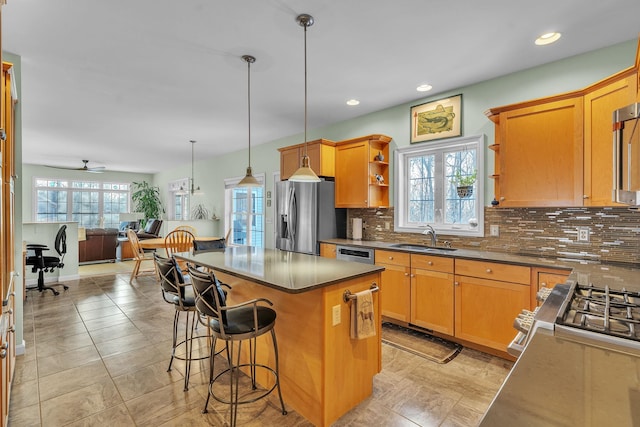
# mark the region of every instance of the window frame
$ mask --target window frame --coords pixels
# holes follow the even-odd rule
[[[266,202],[266,175],[263,173],[259,174],[253,174],[257,181],[261,184],[263,201],[262,206],[262,212],[246,213],[246,227],[245,227],[248,244],[239,244],[234,241],[232,235],[229,236],[230,242],[227,244],[241,246],[256,246],[254,240],[254,233],[251,229],[252,217],[259,215],[261,218],[261,223],[260,225],[262,246],[257,247],[266,247],[266,213],[267,209]],[[237,184],[245,177],[243,176],[240,177],[228,178],[224,180],[225,186],[225,211],[224,215],[225,229],[233,232],[233,215],[239,213],[233,211],[233,193],[236,188],[239,188]]]
[[[33,198],[31,214],[33,222],[42,223],[65,222],[78,222],[79,226],[84,227],[88,226],[74,218],[74,200],[73,193],[83,194],[98,193],[98,198],[97,202],[98,210],[97,214],[84,212],[75,213],[79,215],[97,215],[98,223],[89,227],[100,227],[102,222],[106,218],[105,207],[105,195],[108,193],[119,193],[122,195],[126,194],[126,212],[118,212],[118,214],[123,213],[129,213],[131,209],[131,182],[119,182],[112,180],[86,180],[70,178],[57,178],[37,176],[32,179]],[[51,219],[54,216],[64,216],[65,219],[40,220],[38,211],[39,201],[39,191],[47,191],[66,192],[66,211],[57,215],[47,214],[47,219]],[[55,187],[38,185],[38,181],[56,182],[62,185]],[[101,226],[111,228],[118,228],[120,220],[115,223],[103,223]],[[106,188],[107,185],[127,186],[127,190],[118,190],[111,188]]]
[[[484,226],[485,170],[484,158],[485,152],[485,135],[478,135],[447,139],[439,141],[416,144],[396,149],[394,153],[394,172],[396,186],[394,194],[394,232],[405,233],[422,233],[427,225],[431,225],[437,233],[449,235],[475,237],[484,237]],[[410,158],[422,155],[428,155],[437,152],[455,151],[461,148],[476,148],[476,166],[477,176],[475,187],[476,212],[477,226],[473,227],[467,224],[448,224],[444,223],[443,215],[433,223],[422,223],[416,226],[408,221],[409,204],[409,170],[408,163]],[[435,177],[440,189],[444,189],[446,182],[444,161],[435,167],[439,174]],[[441,198],[438,203],[445,207],[446,190],[436,192],[436,197]]]

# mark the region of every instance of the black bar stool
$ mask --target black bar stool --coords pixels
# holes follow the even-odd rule
[[[174,359],[185,361],[185,369],[184,390],[188,391],[188,385],[192,360],[201,360],[211,357],[208,353],[204,356],[193,358],[193,339],[211,339],[208,335],[194,337],[194,330],[195,320],[198,315],[195,305],[195,295],[191,288],[188,277],[184,277],[177,263],[174,258],[164,258],[154,253],[154,259],[160,279],[160,282],[163,298],[166,302],[171,304],[175,307],[175,311],[173,324],[172,347],[172,352],[170,362],[167,371],[171,371]],[[184,339],[178,343],[178,330],[180,315],[182,313],[186,313],[186,318]],[[185,345],[185,356],[176,355],[176,351],[181,345]]]
[[[213,272],[206,272],[200,271],[188,264],[188,269],[192,285],[196,295],[196,307],[200,315],[199,319],[208,318],[208,326],[212,333],[213,338],[211,347],[209,391],[203,413],[209,412],[207,408],[211,395],[220,402],[229,404],[231,412],[230,417],[231,427],[236,425],[238,405],[254,402],[265,397],[277,388],[283,415],[287,414],[281,392],[279,378],[279,368],[278,349],[274,327],[276,318],[276,311],[259,303],[273,304],[268,300],[261,298],[248,301],[231,306],[226,306],[226,296]],[[239,400],[239,380],[242,367],[249,367],[252,391],[257,389],[255,376],[257,369],[266,369],[273,375],[274,381],[273,386],[257,396],[252,395],[244,400]],[[256,338],[269,332],[271,333],[275,357],[275,367],[257,363],[256,356]],[[217,339],[224,340],[228,363],[229,367],[214,377],[214,354]],[[216,395],[213,390],[213,383],[228,372],[229,376],[229,398],[224,398]],[[249,362],[240,364],[241,345],[244,340],[249,340]],[[238,343],[236,353],[234,342]]]

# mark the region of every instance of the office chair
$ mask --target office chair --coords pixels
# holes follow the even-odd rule
[[[60,227],[56,235],[55,242],[55,249],[59,256],[44,256],[43,251],[49,250],[49,246],[42,244],[27,244],[25,249],[34,251],[34,255],[26,257],[26,265],[32,265],[32,272],[38,272],[38,282],[37,287],[28,287],[27,290],[37,289],[40,293],[44,290],[51,290],[55,296],[60,294],[53,286],[63,286],[64,290],[70,289],[66,285],[59,283],[53,284],[49,286],[44,286],[44,272],[53,272],[56,268],[60,269],[64,267],[64,257],[67,251],[66,242],[66,232],[67,224]]]

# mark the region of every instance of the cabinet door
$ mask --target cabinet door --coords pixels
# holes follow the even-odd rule
[[[411,323],[431,330],[454,336],[454,274],[414,268],[412,269],[411,290]]]
[[[332,258],[336,258],[336,245],[334,244],[324,243],[320,243],[320,256],[323,257]]]
[[[570,99],[546,103],[534,106],[507,111],[500,114],[500,169],[499,174],[500,196],[500,206],[507,207],[546,206],[581,206],[583,193],[583,118],[582,97],[575,97]]]
[[[283,180],[287,179],[300,167],[301,163],[301,153],[298,147],[294,147],[289,149],[283,150],[280,153],[280,179]]]
[[[634,102],[636,90],[636,83],[635,74],[616,81],[589,93],[584,96],[584,112],[585,116],[584,131],[585,156],[584,163],[584,205],[589,206],[605,206],[620,205],[612,201],[613,172],[612,167],[613,163],[612,144],[612,115],[614,110],[624,107]]]
[[[410,301],[411,297],[410,270],[409,266],[402,266],[391,264],[383,264],[375,263],[386,268],[381,275],[381,314],[386,317],[407,323],[410,322]]]
[[[537,292],[543,288],[553,288],[555,285],[565,283],[570,272],[565,272],[557,271],[553,272],[545,271],[539,271],[534,269],[534,280],[532,281],[531,292],[532,290],[531,301],[532,309],[542,304],[542,302],[537,300]]]
[[[516,334],[513,324],[515,318],[522,310],[530,308],[530,290],[528,285],[497,281],[456,275],[455,280],[455,336],[472,342],[502,351],[506,351],[508,345]]]
[[[336,146],[335,206],[338,208],[348,208],[369,207],[368,195],[369,183],[368,171],[369,145],[367,141],[363,141]]]

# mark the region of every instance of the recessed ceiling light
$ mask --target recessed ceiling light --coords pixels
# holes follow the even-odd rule
[[[422,92],[430,91],[432,88],[432,86],[428,84],[420,84],[416,89],[417,91]]]
[[[353,106],[357,105],[361,102],[360,101],[355,99],[351,99],[346,102],[348,104],[346,105]]]
[[[561,33],[557,32],[550,32],[540,36],[535,40],[535,44],[538,45],[547,45],[555,42],[560,39],[561,35]]]

